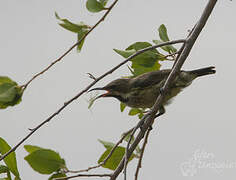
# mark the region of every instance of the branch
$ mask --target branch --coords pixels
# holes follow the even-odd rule
[[[186,41],[183,39],[179,39],[181,40],[176,40],[163,43],[145,48],[138,51],[134,54],[132,55],[128,58],[99,77],[91,83],[84,89],[81,91],[75,96],[68,101],[63,104],[65,105],[62,106],[55,112],[45,120],[37,126],[34,128],[30,129],[31,131],[28,135],[24,137],[21,141],[6,153],[4,155],[0,156],[0,161],[4,159],[6,157],[12,152],[14,151],[25,141],[39,129],[45,124],[47,123],[57,115],[70,104],[77,99],[83,94],[86,92],[94,85],[99,81],[116,70],[117,69],[129,61],[133,58],[140,54],[145,52],[149,50],[155,49],[163,46],[180,43],[184,43]]]
[[[118,144],[121,144],[125,138],[129,133],[133,131],[134,128],[132,128],[126,132],[122,134],[122,136],[118,142],[113,147],[110,152],[104,160],[103,162],[102,162],[97,165],[89,167],[86,169],[75,171],[69,170],[66,172],[75,173],[87,172],[93,169],[95,169],[101,167],[101,166],[106,164],[106,163],[112,155],[117,147],[120,145]]]
[[[111,174],[79,174],[77,175],[76,175],[68,177],[55,178],[52,180],[66,180],[79,177],[111,177]]]
[[[182,66],[190,52],[196,40],[206,23],[217,1],[218,0],[209,0],[207,5],[202,15],[189,37],[187,37],[185,45],[182,52],[176,61],[176,62],[172,68],[171,72],[168,77],[163,87],[162,88],[161,92],[152,108],[150,115],[146,118],[143,120],[145,120],[141,130],[138,134],[130,148],[128,149],[127,156],[128,157],[124,156],[119,165],[113,173],[110,179],[111,180],[115,180],[120,173],[124,167],[125,160],[127,157],[129,158],[139,143],[143,138],[146,132],[154,120],[156,114],[160,108],[160,107],[168,89],[173,81],[177,76]]]
[[[149,135],[151,130],[150,128],[149,128],[145,136],[142,148],[141,149],[141,154],[140,155],[138,164],[136,169],[135,176],[135,180],[138,180],[138,174],[141,167],[143,157],[145,148],[147,144]]]
[[[22,85],[22,86],[24,89],[24,91],[27,87],[33,80],[47,71],[55,64],[60,61],[70,52],[77,46],[92,32],[106,17],[110,12],[115,5],[118,1],[119,0],[115,0],[111,5],[110,7],[105,10],[107,10],[106,12],[92,28],[85,34],[84,35],[78,42],[73,45],[63,54],[57,59],[54,61],[48,66],[40,72],[33,76],[26,84]]]

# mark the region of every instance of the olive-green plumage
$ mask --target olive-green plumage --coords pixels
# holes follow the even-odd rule
[[[96,98],[105,97],[112,97],[116,98],[127,105],[133,108],[149,108],[153,106],[160,92],[160,89],[164,84],[171,70],[167,69],[165,70],[155,71],[146,73],[138,76],[134,78],[129,78],[117,79],[111,82],[105,86],[101,88],[95,88],[89,91],[96,90],[105,90],[108,92]],[[203,68],[191,71],[181,71],[171,85],[166,95],[162,105],[166,105],[170,102],[171,98],[175,97],[183,89],[191,84],[193,80],[200,76],[203,76],[215,73],[214,67],[206,67],[208,68]]]

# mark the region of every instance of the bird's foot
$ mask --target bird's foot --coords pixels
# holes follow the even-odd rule
[[[159,93],[162,95],[166,94],[164,92],[164,88],[162,86],[159,90]]]
[[[166,111],[164,107],[165,106],[161,106],[159,109],[159,112],[156,116],[155,114],[155,118],[156,118],[164,114]]]

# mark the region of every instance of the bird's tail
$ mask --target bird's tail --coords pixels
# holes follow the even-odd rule
[[[212,67],[208,67],[194,70],[190,71],[190,73],[191,73],[197,76],[197,77],[201,76],[210,75],[208,74],[213,74],[217,71],[214,70],[215,67],[211,66]]]

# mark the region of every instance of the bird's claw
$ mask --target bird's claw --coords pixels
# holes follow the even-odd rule
[[[159,90],[159,93],[162,95],[164,95],[164,88],[162,86]]]

